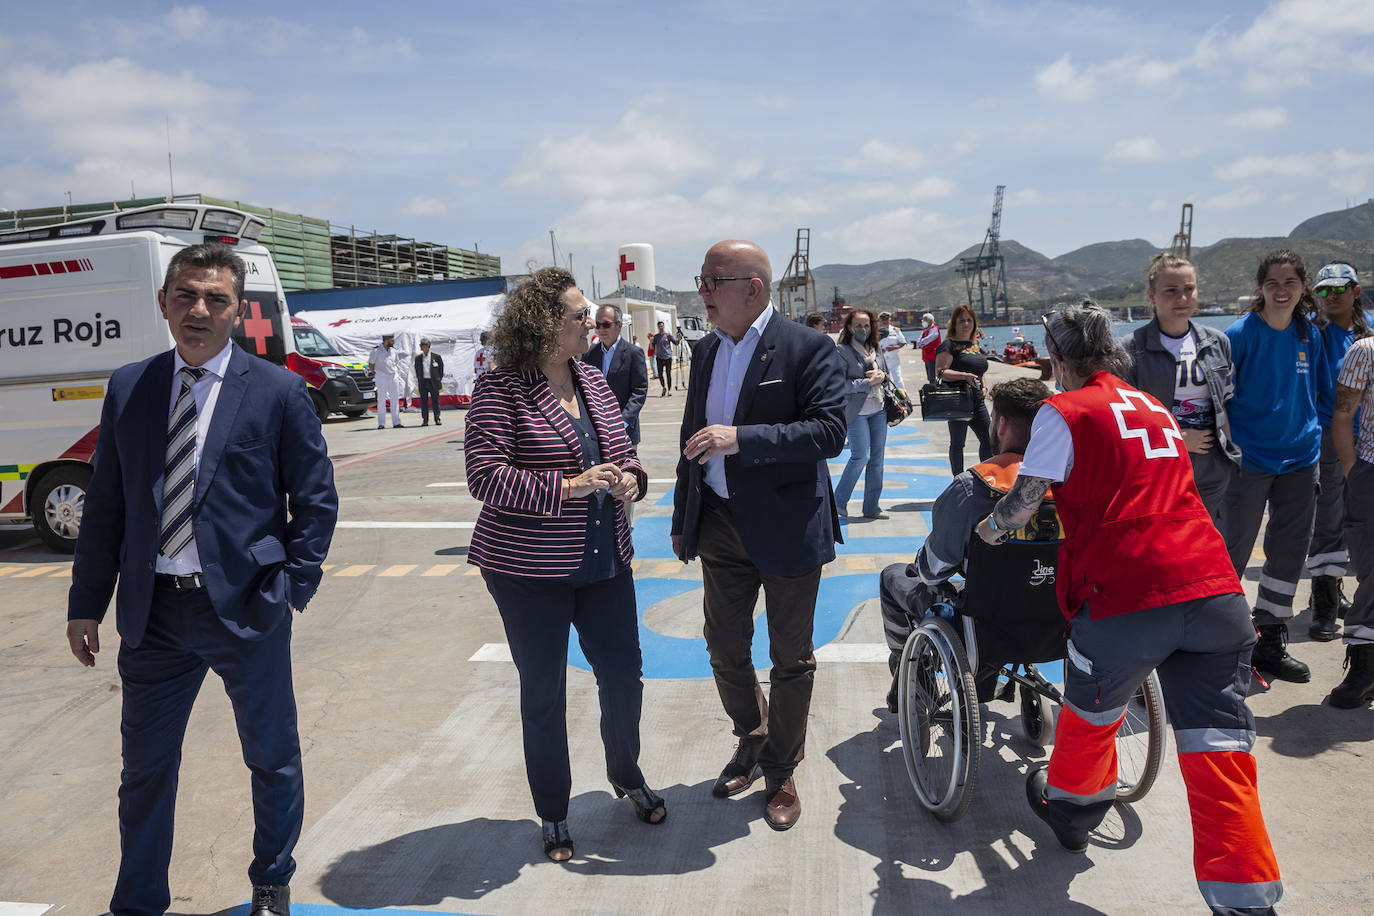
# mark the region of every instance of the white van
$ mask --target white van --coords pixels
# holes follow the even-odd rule
[[[115,369],[175,346],[155,298],[171,258],[180,249],[203,241],[230,245],[248,266],[245,294],[250,306],[233,339],[245,350],[285,367],[288,354],[295,352],[284,292],[269,251],[256,241],[266,224],[242,211],[197,204],[167,204],[115,212],[51,226],[0,233],[0,521],[32,522],[40,538],[53,550],[74,551],[97,435],[106,383]]]

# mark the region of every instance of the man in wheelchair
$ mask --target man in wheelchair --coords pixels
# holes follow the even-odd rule
[[[936,602],[952,603],[976,629],[979,657],[975,677],[980,701],[987,702],[996,684],[998,665],[1007,661],[1045,661],[1064,657],[1063,625],[1055,594],[1055,567],[1059,533],[1058,522],[1050,502],[1016,533],[1015,548],[1001,553],[974,536],[974,530],[1015,481],[1040,403],[1051,396],[1050,388],[1036,379],[1020,378],[993,386],[990,423],[994,457],[957,475],[933,505],[931,531],[912,563],[889,565],[880,575],[880,593],[885,636],[890,651],[889,664],[894,676],[887,698],[888,710],[897,712],[897,669],[899,657],[912,629]],[[952,578],[957,574],[965,580],[961,590]],[[997,625],[990,625],[990,616],[997,615]]]

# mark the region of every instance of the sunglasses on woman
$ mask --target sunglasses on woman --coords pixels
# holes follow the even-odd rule
[[[1319,297],[1324,298],[1333,295],[1339,295],[1343,294],[1350,289],[1350,285],[1346,284],[1345,285],[1335,286],[1328,285],[1317,289],[1316,293]]]

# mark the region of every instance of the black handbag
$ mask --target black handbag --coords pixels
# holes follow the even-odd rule
[[[898,425],[912,413],[913,407],[911,400],[907,393],[889,379],[883,382],[883,403],[888,427]]]
[[[923,421],[941,420],[969,422],[973,416],[975,391],[966,383],[960,382],[953,384],[937,384],[927,383],[920,391],[920,403]]]

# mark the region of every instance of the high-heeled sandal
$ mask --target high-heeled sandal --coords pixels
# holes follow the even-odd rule
[[[613,782],[611,784],[618,798],[628,797],[633,805],[636,813],[640,820],[649,824],[662,824],[666,819],[666,805],[663,799],[655,793],[645,783],[639,787],[627,789]],[[661,816],[654,820],[653,814],[662,811]]]
[[[574,856],[574,845],[566,820],[558,821],[542,820],[542,840],[544,853],[550,860],[559,863],[566,862]],[[566,851],[566,855],[559,855],[562,851]]]

